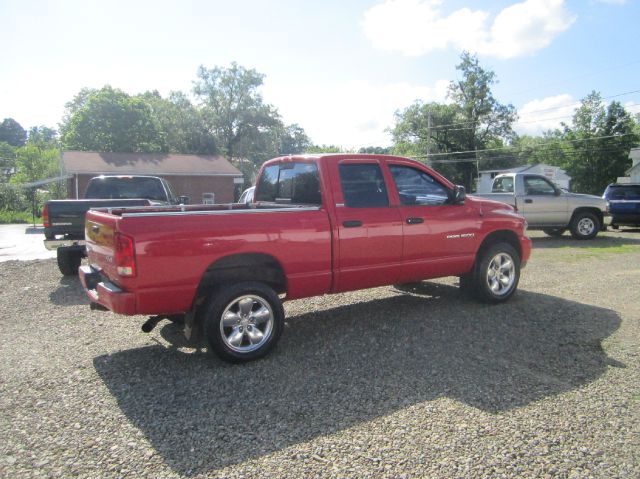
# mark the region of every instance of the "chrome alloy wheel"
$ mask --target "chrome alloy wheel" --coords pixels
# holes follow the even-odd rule
[[[246,353],[257,350],[268,341],[272,333],[274,325],[274,315],[270,305],[264,298],[256,295],[244,295],[236,298],[226,306],[222,314],[220,322],[220,331],[223,342],[232,350],[241,353]]]
[[[577,230],[581,236],[587,236],[591,235],[594,231],[596,227],[595,223],[591,217],[585,216],[580,219],[577,225]]]
[[[516,279],[516,268],[512,258],[508,253],[501,252],[492,258],[488,266],[486,274],[486,280],[489,287],[493,294],[497,296],[503,296],[509,293],[514,286]]]

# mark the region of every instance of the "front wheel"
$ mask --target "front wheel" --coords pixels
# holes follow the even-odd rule
[[[265,356],[276,344],[282,332],[284,325],[284,312],[281,300],[273,290],[265,284],[256,282],[242,282],[234,284],[216,292],[210,302],[204,321],[204,331],[211,349],[222,359],[229,362],[238,363],[250,361]]]
[[[478,257],[473,279],[474,289],[479,298],[485,302],[494,303],[504,302],[512,296],[516,290],[519,281],[520,273],[520,257],[516,250],[508,243],[498,243],[489,247],[481,253]]]
[[[600,228],[600,223],[597,216],[590,212],[580,212],[575,215],[571,222],[570,228],[572,237],[575,239],[583,240],[595,238]]]

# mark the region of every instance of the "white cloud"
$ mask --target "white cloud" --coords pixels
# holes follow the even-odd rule
[[[529,54],[546,47],[561,33],[569,28],[577,18],[566,9],[564,0],[529,0],[511,5],[498,13],[490,24],[490,12],[463,8],[446,15],[441,10],[442,0],[387,0],[365,12],[362,26],[364,33],[376,48],[387,51],[397,51],[408,56],[416,56],[451,47],[500,58],[513,58]]]
[[[432,86],[416,86],[405,82],[380,85],[374,85],[360,81],[354,81],[338,85],[285,85],[281,83],[270,83],[267,78],[264,89],[264,97],[266,102],[277,105],[285,123],[299,123],[315,144],[333,144],[346,149],[355,149],[365,146],[388,146],[392,143],[390,136],[385,130],[394,125],[394,111],[410,106],[415,100],[445,102],[449,82],[441,79]]]
[[[560,94],[560,95],[533,100],[527,103],[518,110],[519,119],[514,128],[518,134],[539,135],[546,131],[559,128],[562,122],[570,124],[576,109],[581,104],[568,94]]]

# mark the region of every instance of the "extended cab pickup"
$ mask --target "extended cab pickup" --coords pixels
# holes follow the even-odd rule
[[[524,219],[508,205],[465,196],[464,190],[420,163],[401,157],[373,155],[343,154],[276,158],[264,164],[257,180],[254,203],[91,211],[87,215],[86,230],[89,264],[80,267],[80,278],[93,307],[127,315],[153,315],[142,327],[149,332],[161,318],[183,323],[187,338],[203,331],[212,350],[226,361],[241,362],[264,356],[276,343],[284,327],[283,299],[289,300],[446,276],[459,276],[461,287],[473,292],[481,299],[495,304],[507,300],[517,289],[521,268],[528,260],[531,249]]]
[[[606,229],[607,209],[606,201],[597,196],[582,194],[571,193],[561,189],[544,176],[540,175],[524,173],[505,173],[495,177],[492,187],[492,193],[475,195],[485,198],[506,203],[512,206],[527,219],[529,229],[540,229],[550,236],[561,236],[568,228],[575,239],[593,239],[599,231]]]
[[[84,199],[58,200],[50,200],[45,204],[42,214],[45,238],[44,243],[46,250],[57,250],[57,263],[62,275],[77,275],[82,258],[86,256],[84,242],[85,216],[88,210],[94,208],[144,206],[167,204],[174,204],[178,202],[166,180],[153,176],[130,175],[126,176],[110,176],[104,175],[90,179],[85,190]]]

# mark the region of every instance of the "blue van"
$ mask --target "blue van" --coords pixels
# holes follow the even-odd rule
[[[640,226],[640,184],[610,184],[604,192],[603,197],[608,203],[611,216],[611,227],[616,229],[620,226]]]

